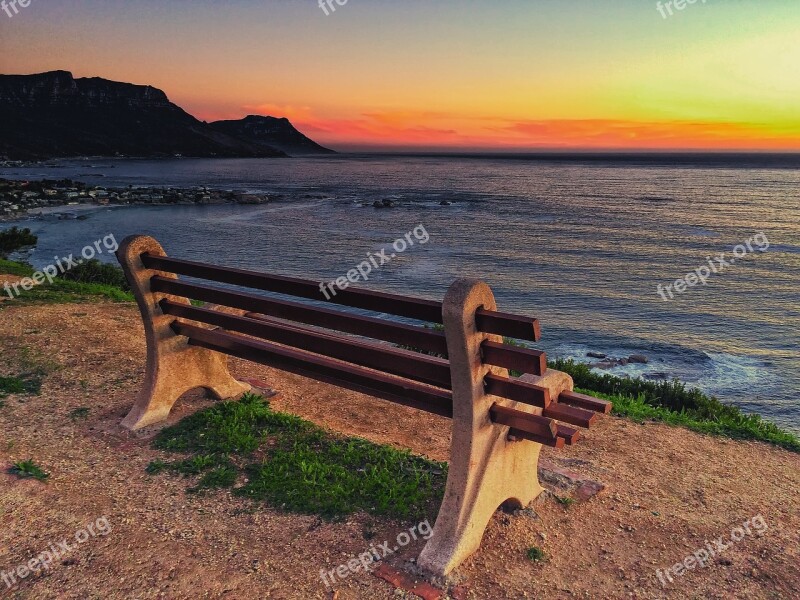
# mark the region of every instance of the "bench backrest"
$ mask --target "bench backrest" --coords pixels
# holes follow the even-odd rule
[[[447,417],[452,416],[451,381],[446,336],[442,331],[378,317],[221,287],[206,282],[226,284],[431,323],[442,324],[442,302],[348,287],[327,300],[317,282],[143,253],[141,260],[146,268],[164,273],[151,278],[151,290],[174,297],[160,300],[161,311],[176,318],[172,329],[193,345],[268,365]],[[552,418],[496,406],[490,416],[494,422],[513,426],[513,435],[555,447],[574,439],[574,431],[562,428]],[[481,344],[482,363],[540,376],[546,371],[546,355],[539,350],[487,340]],[[477,331],[529,341],[538,341],[541,333],[538,319],[479,308],[474,317]],[[490,373],[485,378],[487,393],[550,411],[551,400],[547,388]],[[557,419],[585,427],[593,423],[593,412],[562,406]],[[190,305],[185,299],[201,301],[242,311],[241,315]],[[446,357],[441,358],[372,341],[373,339]],[[197,283],[177,280],[175,274],[205,280]],[[221,328],[213,331],[187,321]]]

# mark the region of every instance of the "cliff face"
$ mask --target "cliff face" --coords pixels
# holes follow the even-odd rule
[[[22,109],[37,107],[48,107],[66,106],[96,108],[107,106],[126,106],[132,108],[178,108],[171,104],[163,91],[151,87],[111,81],[98,78],[75,79],[68,71],[55,71],[36,75],[16,75],[0,76],[0,102],[5,107],[15,107]]]
[[[291,155],[326,154],[334,154],[335,152],[318,144],[304,135],[293,126],[288,119],[268,116],[249,115],[245,119],[211,122],[210,126],[220,132],[257,144],[279,149]]]
[[[33,75],[0,75],[0,155],[22,159],[90,155],[113,156],[171,156],[177,154],[200,157],[270,157],[285,156],[284,152],[274,148],[229,136],[196,119],[171,102],[163,91],[152,87],[111,81],[99,78],[76,79],[66,70]]]

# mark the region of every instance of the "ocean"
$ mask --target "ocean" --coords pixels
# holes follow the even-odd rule
[[[87,220],[58,220],[53,217],[24,221],[41,239],[28,259],[40,268],[111,233],[119,240],[130,234],[154,235],[172,255],[328,282],[344,275],[371,254],[390,249],[397,256],[370,274],[365,287],[440,300],[451,283],[459,277],[478,277],[493,287],[500,309],[539,317],[543,329],[540,347],[550,355],[597,363],[589,352],[620,358],[642,353],[649,363],[618,365],[605,370],[611,374],[677,379],[800,433],[800,181],[800,156],[715,156],[521,155],[497,156],[375,155],[345,154],[321,158],[263,159],[87,160],[0,169],[0,177],[12,179],[70,178],[106,186],[200,186],[269,194],[276,199],[267,205],[159,206],[110,207],[92,211]],[[391,244],[421,225],[430,238],[397,254]],[[393,208],[373,208],[374,201],[392,200]]]

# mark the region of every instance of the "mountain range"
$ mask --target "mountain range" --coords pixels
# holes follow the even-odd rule
[[[68,71],[53,71],[34,75],[0,75],[0,155],[12,159],[40,159],[81,156],[169,157],[179,155],[187,157],[283,157],[291,155],[334,153],[304,136],[285,118],[251,115],[241,120],[206,123],[197,119],[169,100],[163,91],[151,86],[117,82],[99,78],[76,78]]]

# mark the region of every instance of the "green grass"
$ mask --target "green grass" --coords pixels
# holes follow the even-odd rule
[[[10,394],[39,395],[42,381],[38,374],[26,374],[28,375],[5,377],[0,375],[0,398],[3,398]]]
[[[104,300],[116,302],[134,302],[133,294],[110,285],[102,284],[76,282],[56,279],[51,283],[46,283],[35,287],[29,291],[21,291],[20,295],[16,297],[14,303],[18,302],[24,304],[65,304]],[[6,305],[13,305],[10,300]]]
[[[125,291],[130,291],[130,287],[121,267],[113,264],[103,263],[96,259],[91,259],[73,267],[58,276],[60,279],[74,282],[107,285]]]
[[[32,459],[29,460],[17,462],[9,468],[8,473],[23,478],[34,478],[40,481],[44,481],[49,478],[49,473],[47,473],[40,467],[34,463]]]
[[[614,403],[613,413],[640,422],[652,420],[685,427],[702,433],[733,438],[768,442],[795,452],[800,452],[800,438],[755,414],[745,414],[738,407],[726,404],[695,389],[689,389],[678,380],[654,382],[636,378],[621,378],[606,374],[595,374],[589,366],[566,360],[549,361],[549,367],[569,373],[573,378],[577,391],[609,400]]]
[[[21,277],[27,277],[33,275],[34,270],[29,264],[6,260],[1,258],[0,259],[0,273],[18,276]]]
[[[107,300],[117,302],[134,302],[133,294],[116,285],[70,280],[57,278],[51,283],[46,282],[27,291],[18,286],[19,296],[12,290],[13,300],[9,299],[0,305],[0,310],[5,307],[23,304],[65,304]],[[0,260],[0,274],[9,274],[24,277],[30,277],[34,271],[30,265],[6,260]],[[0,294],[7,295],[6,289],[0,288]]]
[[[612,401],[614,405],[613,414],[626,417],[640,423],[648,421],[658,421],[677,426],[681,426],[705,434],[744,440],[753,440],[767,442],[794,452],[800,452],[800,439],[795,435],[781,429],[772,423],[765,421],[758,415],[746,415],[740,412],[736,415],[721,414],[717,418],[699,417],[693,415],[691,410],[674,411],[661,407],[653,406],[644,395],[634,398],[626,396],[604,394],[585,389],[576,388],[576,391]]]
[[[71,411],[69,414],[70,419],[74,421],[86,419],[90,413],[90,409],[86,407],[80,407]]]
[[[529,548],[526,552],[526,557],[533,562],[543,562],[547,560],[545,552],[539,547],[534,546]]]
[[[273,411],[263,397],[248,393],[238,402],[224,402],[199,412],[160,432],[153,443],[154,448],[191,455],[175,462],[153,461],[146,470],[152,474],[169,472],[201,477],[192,491],[213,488],[231,488],[241,477],[247,481],[233,493],[292,512],[321,515],[326,518],[338,518],[358,511],[401,518],[425,516],[441,500],[448,465],[430,461],[401,450],[331,433],[295,416]]]
[[[6,348],[0,356],[0,362],[8,369],[22,374],[9,376],[0,376],[0,399],[12,394],[21,395],[40,395],[42,382],[46,376],[58,369],[60,365],[48,357],[23,346],[18,348]]]
[[[555,496],[556,501],[565,508],[569,508],[571,506],[575,503],[575,499],[567,496],[561,497],[563,496]]]

